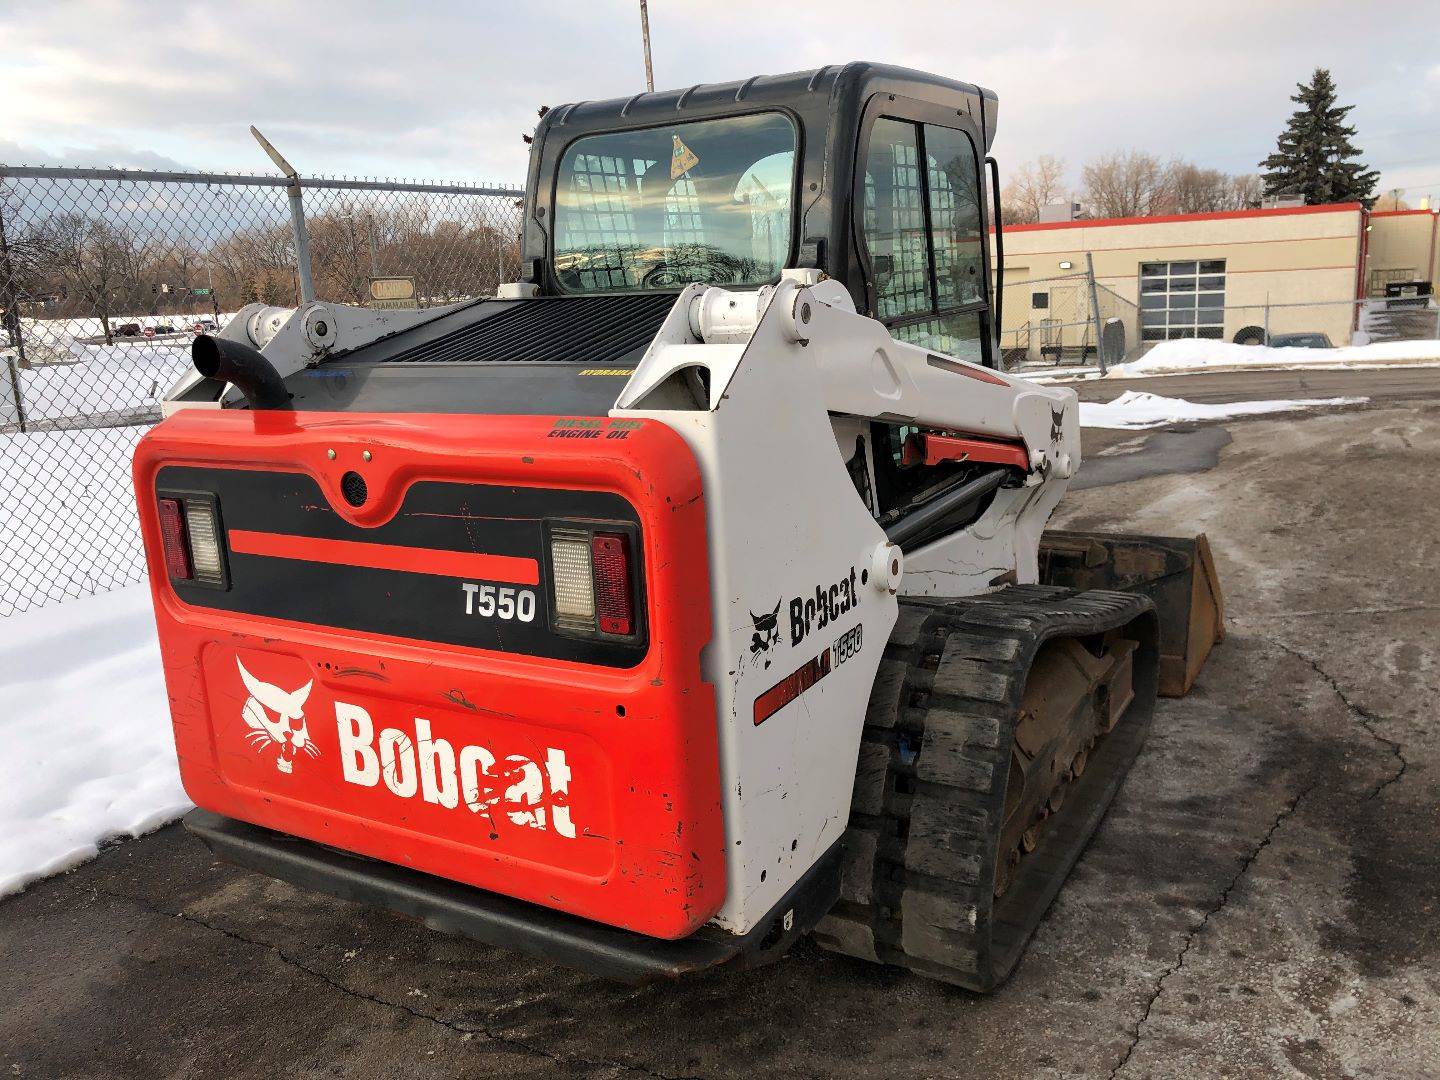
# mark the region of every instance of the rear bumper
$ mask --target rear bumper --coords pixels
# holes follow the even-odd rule
[[[365,858],[198,809],[185,816],[184,825],[224,861],[308,889],[413,918],[438,931],[510,949],[612,980],[636,984],[681,976],[732,962],[752,966],[780,956],[831,908],[840,894],[840,846],[834,845],[747,936],[735,936],[707,926],[678,941],[653,938],[372,859]]]

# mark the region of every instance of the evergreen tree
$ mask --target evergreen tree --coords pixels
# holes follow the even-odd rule
[[[1359,201],[1368,207],[1374,200],[1374,189],[1380,175],[1359,161],[1360,151],[1351,141],[1357,130],[1343,121],[1354,106],[1337,106],[1336,88],[1328,70],[1317,67],[1309,84],[1297,84],[1298,93],[1290,98],[1301,107],[1294,112],[1277,141],[1277,150],[1262,162],[1266,196],[1303,197],[1307,205]]]

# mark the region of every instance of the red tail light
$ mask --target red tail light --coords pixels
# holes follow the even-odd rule
[[[596,533],[591,536],[591,546],[595,603],[599,629],[604,633],[628,636],[634,632],[634,624],[631,579],[627,538],[622,534]]]
[[[181,503],[178,499],[163,498],[158,500],[158,512],[161,529],[165,562],[169,578],[177,580],[190,580],[193,574],[184,513]]]

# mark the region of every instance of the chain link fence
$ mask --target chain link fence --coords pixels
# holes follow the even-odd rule
[[[1407,300],[1377,298],[1300,301],[1279,303],[1227,304],[1218,308],[1212,332],[1203,336],[1244,345],[1320,348],[1400,342],[1433,341],[1440,337],[1440,311],[1433,302],[1424,297]],[[1142,322],[1148,317],[1142,312]]]
[[[1428,295],[1412,293],[1388,297],[1295,300],[1244,304],[1229,302],[1223,288],[1208,292],[1141,292],[1139,305],[1081,272],[1004,283],[1002,355],[1006,370],[1035,373],[1064,369],[1100,370],[1134,359],[1161,342],[1191,340],[1277,347],[1325,348],[1401,342],[1435,343],[1435,357],[1440,360],[1440,306]]]
[[[1103,367],[1124,361],[1139,345],[1139,319],[1136,305],[1095,280],[1089,269],[1074,273],[1004,283],[1003,309],[1005,324],[1001,334],[1002,363],[1007,370],[1020,371],[1078,365]]]
[[[366,304],[372,277],[411,277],[420,307],[492,294],[499,283],[518,278],[519,189],[328,178],[302,179],[303,232],[297,232],[285,177],[0,166],[0,570],[0,616],[138,581],[145,573],[130,477],[130,455],[148,425],[159,419],[159,400],[188,368],[193,334],[223,327],[229,315],[250,302],[297,307],[303,294],[296,240],[308,241],[315,298],[343,304]]]

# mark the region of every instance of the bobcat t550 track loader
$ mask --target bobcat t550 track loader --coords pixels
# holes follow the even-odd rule
[[[523,274],[497,297],[410,313],[309,304],[294,312],[252,307],[195,346],[196,373],[171,391],[164,420],[139,445],[134,470],[183,780],[198,808],[187,822],[220,856],[295,883],[405,913],[437,927],[633,981],[777,955],[810,930],[824,947],[982,990],[1006,977],[1140,749],[1159,688],[1182,693],[1218,634],[1218,593],[1203,542],[1041,532],[1081,460],[1076,396],[1000,371],[986,164],[998,106],[993,92],[912,71],[855,64],[548,110],[534,137],[523,216]]]

